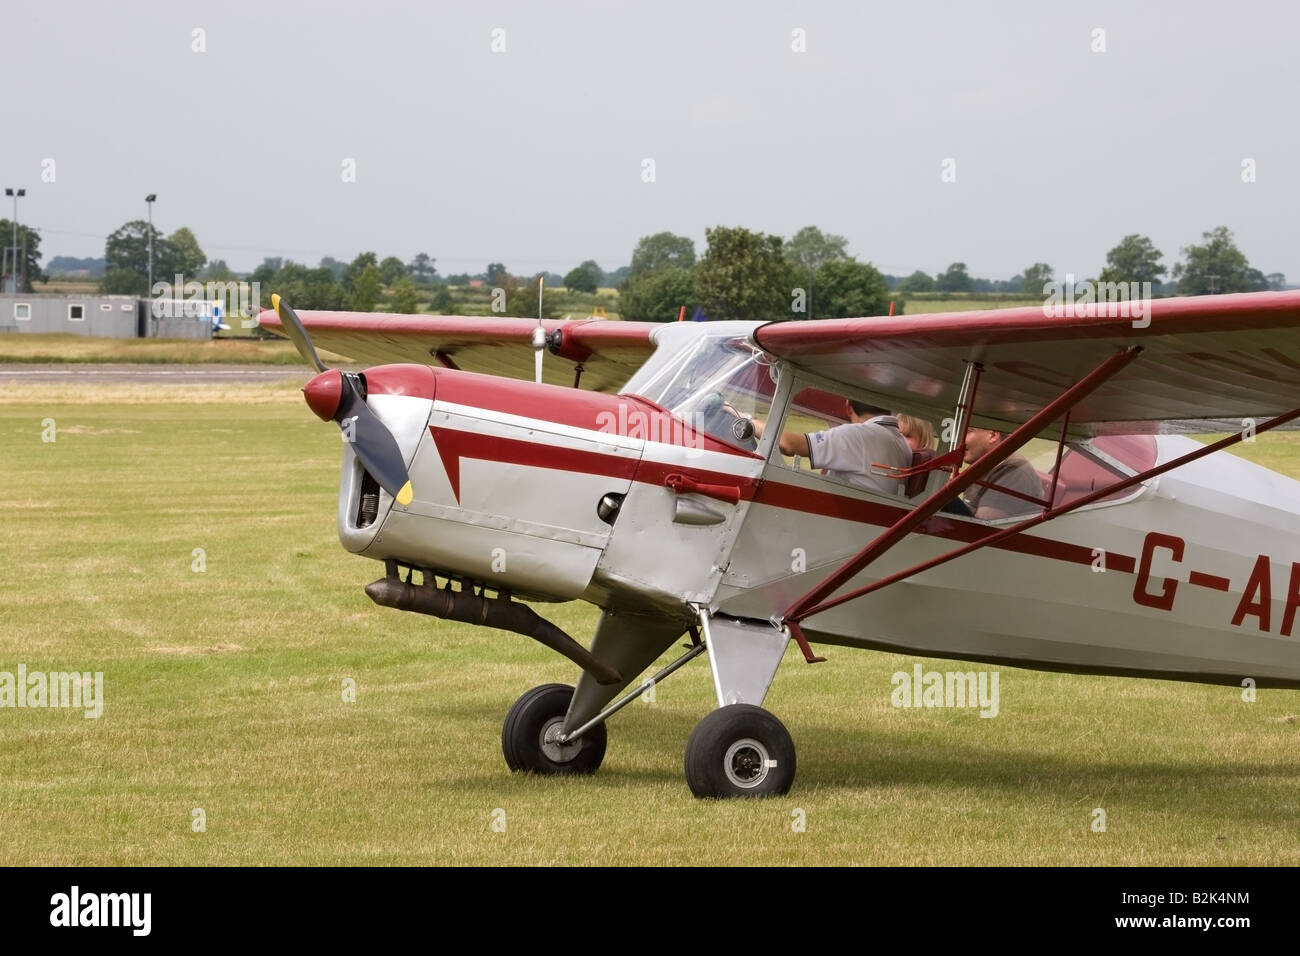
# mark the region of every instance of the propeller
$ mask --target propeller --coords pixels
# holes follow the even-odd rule
[[[539,294],[538,323],[532,334],[531,340],[535,357],[535,380],[538,384],[542,383],[543,352],[547,343],[547,336],[543,324],[543,300],[544,276],[539,276]]]
[[[542,380],[543,353],[547,343],[547,336],[544,328],[539,318],[538,326],[532,331],[532,342],[535,358],[535,381],[540,384]]]
[[[412,488],[399,446],[389,430],[367,405],[362,390],[364,384],[358,375],[329,368],[320,360],[300,319],[291,307],[277,294],[272,294],[272,304],[286,332],[302,357],[319,372],[303,389],[308,406],[323,420],[332,420],[338,423],[358,458],[382,488],[404,507],[413,499]]]

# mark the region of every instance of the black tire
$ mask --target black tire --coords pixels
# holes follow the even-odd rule
[[[734,704],[711,712],[698,724],[687,742],[685,754],[685,776],[692,793],[700,798],[773,796],[787,793],[793,783],[796,767],[794,744],[787,730],[775,716],[760,707],[747,704]]]
[[[548,735],[559,731],[573,695],[575,688],[562,684],[549,684],[536,687],[522,695],[508,711],[502,730],[502,747],[505,760],[511,771],[544,774],[590,774],[597,770],[605,755],[607,740],[606,728],[603,723],[586,732],[581,738],[569,744],[561,744],[547,740]]]

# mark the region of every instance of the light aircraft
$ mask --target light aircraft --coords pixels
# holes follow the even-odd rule
[[[318,373],[304,388],[307,405],[345,432],[337,529],[346,550],[384,562],[385,574],[365,590],[380,605],[527,634],[563,654],[582,670],[575,687],[549,683],[522,694],[505,719],[501,743],[509,769],[544,774],[592,773],[604,759],[607,718],[696,657],[707,655],[718,707],[699,722],[685,746],[685,779],[698,797],[784,794],[795,777],[795,749],[785,726],[761,706],[790,641],[813,663],[816,643],[1049,670],[1300,688],[1300,484],[1220,450],[1300,419],[1300,292],[1157,299],[1144,308],[1107,302],[949,314],[808,321],[650,323],[295,312],[278,298],[261,324],[290,338]],[[781,455],[780,431],[810,432],[844,423],[850,397],[942,423],[946,450],[916,453],[911,468],[872,469],[896,480],[896,494],[863,489]],[[1035,438],[1052,449],[1037,458],[1042,496],[1017,493],[1026,513],[989,522],[940,510]],[[594,603],[602,614],[589,642],[581,644],[521,601]],[[997,428],[1005,437],[962,469],[968,428]],[[363,363],[401,361],[353,373],[325,368],[312,342]],[[646,679],[642,674],[685,634],[684,652]],[[1210,446],[1186,433],[1230,432]]]

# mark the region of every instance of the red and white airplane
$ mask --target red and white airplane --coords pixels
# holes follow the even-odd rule
[[[699,797],[786,793],[796,773],[791,735],[761,704],[790,640],[814,663],[813,644],[839,645],[1049,670],[1300,688],[1300,483],[1218,450],[1300,420],[1300,292],[1155,300],[1137,321],[1111,303],[1076,305],[1061,317],[1039,307],[955,314],[763,323],[643,323],[304,312],[300,319],[279,299],[261,323],[293,340],[319,373],[304,389],[311,410],[345,430],[337,529],[347,550],[385,562],[386,574],[365,589],[378,604],[527,634],[562,653],[582,669],[575,688],[551,683],[524,693],[507,714],[501,742],[509,768],[540,773],[591,773],[602,763],[608,717],[696,656],[707,654],[719,708],[703,718],[686,744],[686,781]],[[945,451],[915,454],[913,468],[893,470],[899,493],[874,492],[811,470],[780,454],[780,431],[813,431],[846,421],[848,397],[945,423]],[[1055,448],[1038,459],[1042,496],[1019,494],[1025,514],[991,521],[940,511],[1032,439],[1047,437]],[[518,601],[591,601],[603,614],[586,647]],[[1003,439],[963,470],[960,465],[969,427],[999,429]],[[364,363],[400,361],[353,374],[324,368],[311,342]],[[640,675],[685,633],[685,652],[647,679]],[[1208,447],[1183,434],[1231,432]],[[749,419],[768,423],[759,440]]]

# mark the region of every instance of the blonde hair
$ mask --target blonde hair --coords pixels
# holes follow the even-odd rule
[[[906,438],[913,439],[919,449],[932,449],[934,442],[934,432],[932,424],[927,420],[919,418],[904,413],[900,413],[895,416],[898,422],[900,433]]]

